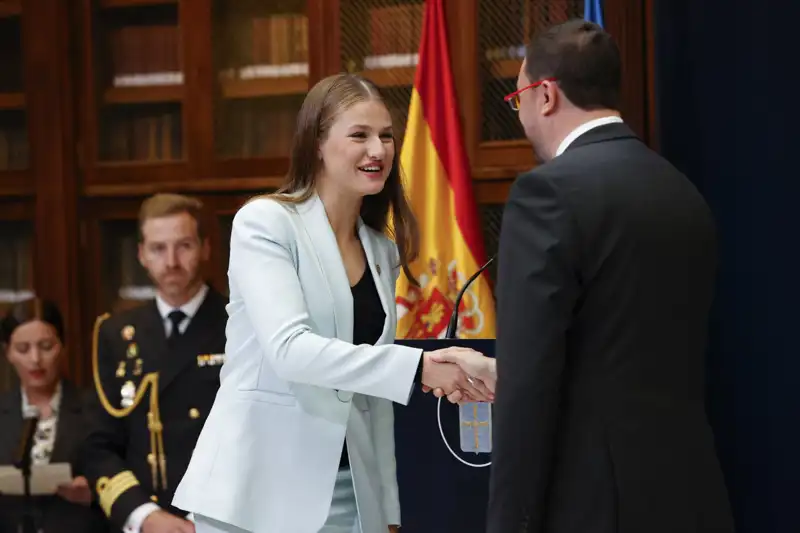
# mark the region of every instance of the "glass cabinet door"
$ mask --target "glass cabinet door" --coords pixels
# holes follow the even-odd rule
[[[138,225],[136,220],[107,220],[101,222],[101,250],[103,263],[100,271],[102,276],[101,285],[102,295],[101,312],[105,311],[116,312],[140,305],[143,301],[155,298],[155,289],[147,272],[140,264],[138,258]]]
[[[526,137],[517,116],[504,100],[504,96],[516,90],[516,81],[525,53],[525,47],[533,35],[550,26],[569,19],[582,17],[584,0],[479,0],[478,28],[479,70],[482,112],[481,117],[480,140],[484,142],[522,140]]]
[[[35,296],[33,288],[34,284],[32,243],[33,239],[33,223],[28,221],[7,221],[0,221],[0,316],[4,316],[10,307],[17,302],[29,299]],[[17,385],[17,376],[4,355],[0,360],[0,391],[5,391]]]
[[[29,163],[27,122],[25,108],[25,96],[23,88],[23,71],[20,6],[19,2],[0,3],[0,182],[4,171],[22,170],[28,168]]]
[[[213,48],[215,71],[218,77],[218,87],[215,104],[215,151],[219,159],[288,158],[294,132],[296,116],[309,87],[309,48],[307,7],[305,0],[278,0],[267,2],[259,0],[213,0]]]
[[[97,41],[92,64],[97,105],[97,157],[99,162],[126,163],[156,163],[182,160],[184,156],[183,143],[183,114],[184,80],[181,53],[181,29],[179,21],[179,1],[122,2],[105,0],[98,3],[92,20]]]
[[[360,73],[381,87],[393,117],[395,138],[399,146],[403,140],[418,57],[425,0],[340,0],[340,38],[341,70]]]

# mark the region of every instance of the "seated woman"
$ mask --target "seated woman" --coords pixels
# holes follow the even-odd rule
[[[11,307],[0,323],[0,348],[19,376],[20,388],[0,395],[0,466],[14,465],[26,418],[38,418],[30,454],[31,464],[35,466],[51,463],[73,463],[77,448],[84,438],[86,426],[83,397],[76,387],[61,376],[61,360],[64,353],[63,342],[64,336],[62,316],[56,305],[47,301],[33,299],[18,303]],[[73,481],[59,488],[55,495],[34,497],[30,509],[38,533],[74,532],[87,533],[107,531],[105,520],[98,507],[93,502],[86,479],[75,472],[73,466]],[[0,495],[0,533],[21,531],[25,508],[21,496]]]

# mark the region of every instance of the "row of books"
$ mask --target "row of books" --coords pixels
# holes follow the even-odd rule
[[[174,25],[155,25],[151,26],[125,26],[110,32],[110,45],[112,82],[114,86],[170,85],[183,83],[182,64],[179,27]]]
[[[218,154],[224,157],[288,157],[291,150],[297,115],[301,102],[300,98],[291,98],[275,103],[266,101],[229,101],[221,111],[219,124],[220,129],[216,139]]]
[[[0,230],[0,280],[0,302],[12,303],[20,300],[27,294],[32,282],[33,277],[31,255],[31,243],[30,234],[18,234],[19,228],[10,227]]]
[[[101,148],[100,153],[101,159],[108,161],[165,161],[181,159],[183,151],[182,145],[183,141],[182,115],[177,112],[172,113],[162,113],[135,117],[121,116],[109,117],[104,123],[101,132]]]
[[[308,20],[306,16],[297,14],[282,14],[252,19],[252,29],[251,50],[252,64],[259,65],[280,65],[298,63],[307,63],[309,59],[308,37]]]
[[[112,85],[120,87],[127,86],[173,85],[184,83],[183,77],[179,27],[175,25],[155,25],[151,26],[126,26],[110,32]],[[271,77],[308,75],[308,19],[305,15],[283,14],[251,19],[249,28],[229,28],[229,38],[246,44],[228,43],[236,56],[230,62],[239,65],[247,65],[259,75],[250,77]],[[272,69],[254,68],[264,66],[274,67]],[[249,35],[250,39],[242,39],[241,35]]]
[[[29,159],[29,144],[26,129],[7,129],[5,130],[0,130],[0,171],[5,170],[20,170],[28,167]]]
[[[496,49],[504,49],[509,50],[518,49],[521,43],[529,42],[530,38],[542,30],[554,24],[564,22],[570,18],[582,18],[584,9],[584,0],[550,0],[542,2],[529,0],[525,1],[507,2],[499,12],[495,3],[483,2],[479,3],[480,12],[478,17],[481,46],[487,50]],[[507,59],[508,57],[498,58],[493,59]]]
[[[412,54],[418,51],[421,37],[422,21],[424,6],[420,4],[404,4],[373,8],[369,9],[369,33],[370,55],[381,56],[392,54]]]

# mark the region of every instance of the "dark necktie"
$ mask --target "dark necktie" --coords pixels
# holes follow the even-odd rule
[[[167,315],[172,325],[171,332],[168,341],[174,341],[182,336],[179,326],[187,316],[183,311],[179,310],[173,310]]]

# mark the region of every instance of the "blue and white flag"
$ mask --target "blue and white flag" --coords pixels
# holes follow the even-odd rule
[[[597,24],[602,27],[604,27],[602,7],[602,0],[585,0],[584,15],[584,19]]]

